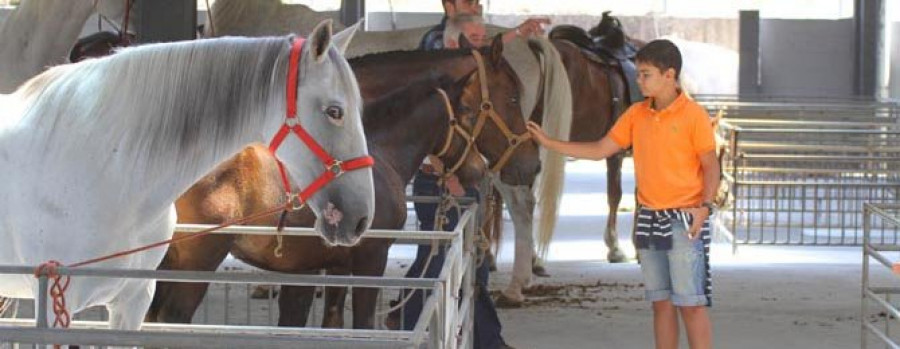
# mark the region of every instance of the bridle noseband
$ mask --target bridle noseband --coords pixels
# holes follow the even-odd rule
[[[532,138],[529,132],[518,135],[514,134],[496,110],[491,102],[487,83],[488,79],[483,56],[478,50],[472,50],[472,55],[476,62],[481,95],[476,125],[471,133],[460,124],[453,111],[452,105],[445,91],[437,89],[443,98],[448,112],[449,120],[449,127],[444,145],[439,152],[434,155],[440,158],[447,154],[450,149],[454,136],[459,135],[466,143],[463,153],[454,165],[445,172],[445,176],[455,173],[463,164],[469,152],[474,151],[480,154],[475,143],[481,134],[488,120],[492,121],[506,138],[508,146],[497,162],[490,167],[490,172],[497,173],[503,169],[519,146]]]

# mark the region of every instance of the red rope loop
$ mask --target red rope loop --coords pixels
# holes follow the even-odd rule
[[[37,278],[45,276],[52,281],[49,291],[52,301],[52,307],[55,317],[53,327],[68,328],[70,324],[70,315],[67,310],[65,298],[64,294],[70,283],[70,276],[63,277],[59,273],[59,267],[63,266],[60,262],[52,260],[38,266],[35,270],[34,275]]]

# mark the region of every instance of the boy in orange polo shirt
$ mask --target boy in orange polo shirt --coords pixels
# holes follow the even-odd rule
[[[679,335],[678,312],[683,319],[691,349],[711,347],[711,326],[706,308],[711,304],[708,253],[710,237],[708,219],[715,208],[712,202],[719,184],[719,165],[717,161],[713,132],[707,112],[677,88],[682,63],[679,49],[669,40],[654,40],[637,52],[638,84],[646,100],[632,106],[622,115],[608,135],[597,142],[564,142],[548,138],[535,123],[528,123],[529,130],[537,141],[547,148],[572,157],[599,160],[613,155],[629,147],[633,148],[639,207],[635,243],[641,258],[641,269],[645,279],[646,297],[653,305],[656,348],[677,348]]]

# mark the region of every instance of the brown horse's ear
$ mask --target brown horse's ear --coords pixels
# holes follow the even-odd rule
[[[491,64],[495,67],[499,66],[503,59],[503,48],[504,44],[503,41],[502,34],[497,34],[492,41],[490,58]]]

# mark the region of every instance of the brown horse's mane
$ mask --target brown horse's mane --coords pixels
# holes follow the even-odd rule
[[[457,101],[462,88],[448,76],[438,74],[434,72],[430,72],[422,77],[417,77],[404,86],[400,86],[380,96],[366,105],[363,121],[365,127],[370,134],[376,125],[397,125],[396,118],[404,118],[408,115],[400,115],[393,111],[403,110],[407,111],[414,109],[410,106],[417,104],[433,95],[439,88],[447,92],[452,105],[456,109],[455,101]]]

